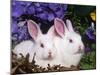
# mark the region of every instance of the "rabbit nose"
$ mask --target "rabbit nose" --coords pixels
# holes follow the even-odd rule
[[[47,54],[51,55],[53,53],[50,52]]]
[[[52,57],[52,52],[48,52],[48,58],[51,59]]]
[[[80,50],[84,50],[84,48],[85,50],[84,45],[80,45],[79,48]]]
[[[78,53],[83,53],[84,51],[84,47],[80,45],[79,48]]]
[[[83,47],[79,46],[79,50],[83,49],[81,48]]]

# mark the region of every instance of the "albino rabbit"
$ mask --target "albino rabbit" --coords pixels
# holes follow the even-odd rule
[[[56,18],[54,21],[54,37],[55,35],[54,39],[54,43],[57,50],[60,51],[60,52],[62,56],[62,58],[61,59],[63,64],[61,65],[68,67],[70,67],[72,65],[77,66],[79,64],[80,60],[82,57],[84,53],[84,45],[81,39],[81,36],[77,33],[75,32],[72,26],[72,24],[70,20],[66,20],[66,23],[67,27],[66,27],[64,22],[60,19]]]
[[[56,50],[53,42],[52,32],[52,28],[50,28],[47,34],[42,34],[42,33],[39,27],[34,21],[30,20],[27,22],[28,27],[28,31],[30,35],[33,39],[33,41],[31,40],[24,41],[19,44],[16,46],[15,47],[13,51],[13,52],[17,54],[19,58],[19,54],[22,53],[25,57],[28,52],[30,55],[29,61],[31,62],[34,55],[34,53],[36,53],[35,60],[37,65],[38,64],[39,66],[46,67],[47,67],[49,63],[52,67],[53,65],[57,65],[61,64],[60,58],[60,54],[59,51]]]

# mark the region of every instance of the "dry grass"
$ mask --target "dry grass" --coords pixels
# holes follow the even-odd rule
[[[13,53],[12,54],[12,66],[11,73],[12,75],[19,74],[23,74],[32,73],[36,73],[49,72],[55,72],[68,71],[73,71],[80,70],[79,67],[73,66],[70,67],[72,68],[63,67],[65,66],[58,65],[50,66],[49,63],[47,68],[40,67],[38,64],[37,66],[34,59],[35,57],[35,56],[34,54],[33,60],[30,64],[29,59],[29,54],[25,55],[27,56],[25,57],[21,54],[20,53],[21,56],[22,57],[17,59],[17,55]]]

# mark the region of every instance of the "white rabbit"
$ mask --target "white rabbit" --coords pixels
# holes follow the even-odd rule
[[[53,65],[57,65],[61,64],[60,56],[60,52],[58,51],[57,50],[54,45],[53,41],[52,32],[53,34],[52,30],[54,29],[50,28],[49,31],[48,30],[47,34],[42,34],[42,33],[39,27],[34,21],[30,20],[27,22],[28,27],[28,31],[30,35],[33,39],[33,41],[31,40],[24,41],[19,44],[16,46],[15,47],[13,51],[13,52],[17,54],[19,58],[19,54],[22,53],[25,57],[28,52],[30,55],[29,61],[31,62],[35,52],[36,54],[35,58],[36,64],[38,64],[39,66],[46,67],[47,67],[49,63],[52,67]]]
[[[62,65],[67,67],[71,67],[71,65],[77,66],[79,64],[80,60],[82,57],[84,53],[84,45],[81,39],[81,36],[77,33],[75,32],[72,26],[72,24],[70,20],[66,20],[66,24],[67,26],[66,28],[65,24],[61,19],[57,18],[54,20],[54,33],[57,34],[53,36],[55,36],[54,39],[54,43],[57,50],[59,50],[62,56],[62,58],[61,59],[63,64]]]

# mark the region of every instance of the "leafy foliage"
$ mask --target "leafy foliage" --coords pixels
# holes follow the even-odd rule
[[[91,52],[90,52],[86,54],[85,54],[80,63],[80,69],[87,70],[91,69],[95,69],[96,67],[96,55],[95,51]]]

